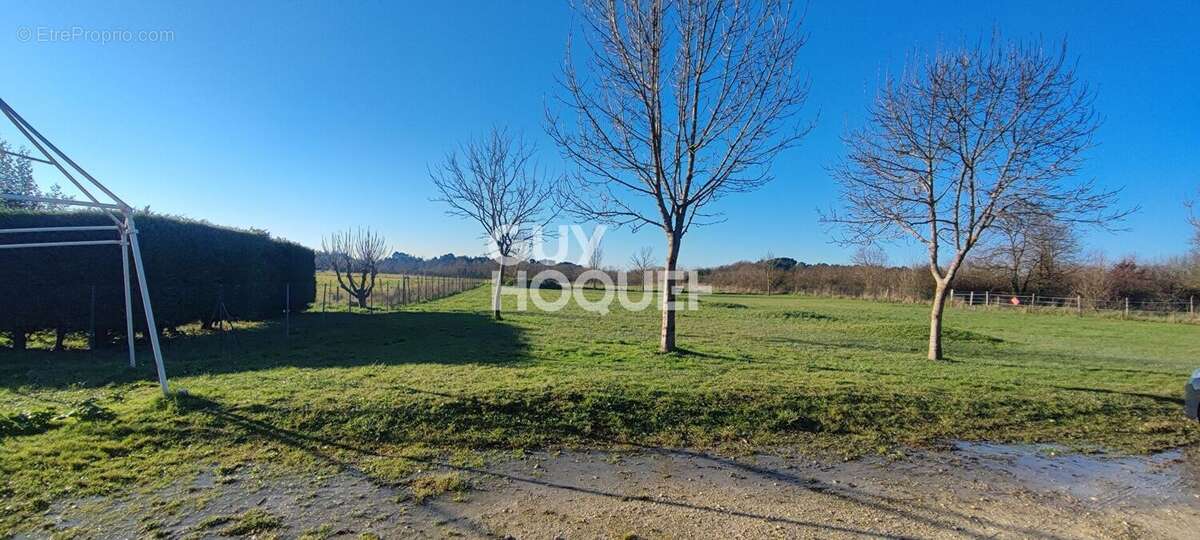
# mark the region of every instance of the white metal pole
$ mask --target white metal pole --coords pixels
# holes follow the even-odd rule
[[[129,235],[123,231],[121,237],[121,254],[122,260],[125,309],[127,326],[127,336],[129,360],[130,367],[136,367],[135,339],[133,317],[133,311],[131,289],[131,282],[129,264]]]
[[[137,229],[131,217],[127,217],[128,233],[130,239],[138,282],[147,324],[147,330],[155,360],[159,382],[164,396],[169,396],[169,390],[156,326],[147,285],[145,270],[140,251]]]

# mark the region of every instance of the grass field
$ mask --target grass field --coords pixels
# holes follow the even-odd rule
[[[1200,429],[1181,415],[1181,389],[1190,371],[1199,366],[1200,332],[1194,325],[1010,312],[948,310],[945,363],[924,360],[928,307],[836,299],[718,295],[705,298],[702,310],[679,315],[681,354],[655,354],[658,314],[652,310],[601,315],[573,307],[559,313],[511,312],[502,323],[487,317],[487,287],[391,313],[310,313],[292,317],[290,338],[275,323],[246,325],[232,336],[198,334],[166,342],[171,383],[189,394],[166,401],[160,396],[149,367],[125,368],[123,352],[0,351],[0,531],[36,523],[38,514],[56,499],[154,487],[207,466],[230,467],[259,460],[299,467],[352,466],[383,482],[403,481],[431,455],[471,461],[482,450],[510,452],[544,447],[646,445],[704,447],[736,452],[787,446],[801,451],[849,456],[897,451],[956,439],[1062,443],[1082,448],[1142,453],[1200,442]]]

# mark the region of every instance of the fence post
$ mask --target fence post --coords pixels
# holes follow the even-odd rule
[[[290,336],[290,283],[285,283],[285,307],[284,311],[285,317],[285,337]]]
[[[409,278],[406,274],[402,279],[402,305],[407,305],[408,301],[408,282]]]
[[[325,282],[323,289],[322,302],[322,306],[321,310],[323,314],[326,310],[326,305],[328,297],[328,290],[329,284]]]
[[[972,308],[974,305],[974,292],[972,289],[969,294],[969,304]]]
[[[96,347],[95,313],[96,295],[96,288],[92,284],[91,289],[90,303],[89,326],[90,330],[89,337],[89,350],[94,351]]]
[[[1077,295],[1077,314],[1082,317],[1082,310],[1081,295]]]
[[[1194,295],[1189,298],[1189,315],[1194,318],[1195,314],[1195,297]]]
[[[990,291],[986,290],[985,291],[985,301],[984,303],[985,307],[990,305]]]
[[[1129,316],[1129,297],[1125,297],[1124,302],[1124,316],[1127,317]]]

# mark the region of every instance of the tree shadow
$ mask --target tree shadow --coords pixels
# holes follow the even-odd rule
[[[176,336],[162,342],[168,378],[207,374],[232,373],[286,367],[321,368],[432,363],[453,365],[460,364],[518,365],[530,361],[527,342],[520,327],[495,321],[484,313],[465,312],[406,311],[383,314],[333,313],[307,313],[294,316],[287,325],[278,320],[225,332],[208,331],[197,334]],[[0,350],[0,388],[16,389],[29,386],[49,388],[93,388],[107,385],[156,380],[153,358],[148,347],[138,346],[138,368],[128,368],[127,350],[121,347],[88,351]]]
[[[253,410],[254,418],[236,408],[228,408],[218,402],[197,396],[177,397],[181,412],[206,414],[244,431],[248,436],[283,444],[302,451],[324,462],[383,486],[396,484],[373,476],[355,464],[353,457],[390,458],[409,460],[430,466],[575,494],[595,496],[717,514],[732,518],[746,518],[787,526],[868,537],[903,538],[894,534],[883,533],[837,524],[701,504],[666,496],[637,495],[587,486],[579,482],[547,480],[541,475],[522,475],[488,468],[459,465],[442,460],[415,456],[395,456],[343,439],[336,440],[275,425]],[[1055,539],[1059,536],[1031,528],[1004,524],[982,517],[912,500],[892,497],[841,484],[834,484],[777,467],[765,466],[692,450],[646,445],[624,441],[607,441],[612,445],[632,447],[641,452],[675,458],[704,460],[726,469],[731,469],[769,481],[789,485],[851,505],[880,512],[959,536],[974,538],[990,538],[996,535],[983,527],[1001,530],[1021,537]],[[462,521],[462,516],[448,516],[446,521]],[[476,524],[466,523],[466,527],[476,528]]]
[[[648,497],[547,480],[538,477],[513,474],[484,468],[455,464],[444,460],[411,456],[391,456],[370,448],[339,440],[334,440],[280,427],[226,408],[217,402],[197,396],[185,396],[176,398],[183,412],[207,414],[244,430],[248,435],[283,444],[302,451],[323,462],[372,481],[378,485],[394,485],[394,483],[376,478],[347,459],[330,450],[340,451],[352,456],[394,458],[421,463],[430,466],[513,482],[539,486],[573,493],[611,498],[625,502],[634,501],[718,514],[726,516],[761,520],[772,523],[875,538],[907,538],[845,526],[744,511],[721,507],[703,505],[666,497]],[[466,523],[467,527],[476,533],[486,530],[473,523]],[[446,522],[461,522],[463,517],[446,515]]]
[[[1184,398],[1180,397],[1172,397],[1140,392],[1132,392],[1092,387],[1054,386],[1054,388],[1063,390],[1118,395],[1138,398],[1149,399],[1162,403],[1172,405],[1184,406],[1185,402]]]

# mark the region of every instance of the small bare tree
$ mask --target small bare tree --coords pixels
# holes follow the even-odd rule
[[[1200,256],[1200,215],[1197,214],[1195,208],[1197,203],[1193,200],[1185,203],[1185,205],[1189,211],[1188,222],[1193,226],[1193,236],[1192,241],[1194,253],[1198,256]]]
[[[772,251],[768,251],[764,257],[759,262],[764,274],[764,278],[765,292],[767,296],[771,295],[773,284],[777,275],[777,259]]]
[[[339,286],[355,299],[359,307],[366,308],[376,283],[379,263],[385,258],[388,249],[386,241],[381,234],[362,228],[337,232],[322,240],[322,254],[334,270]]]
[[[597,244],[591,247],[588,254],[587,267],[592,269],[600,270],[603,264],[603,249],[599,242]]]
[[[646,273],[654,269],[656,265],[653,253],[653,248],[649,246],[644,246],[632,255],[630,262],[631,271],[636,275],[643,290],[653,290],[654,284],[652,279],[650,283],[646,283]]]
[[[988,43],[935,54],[898,77],[888,77],[869,111],[869,126],[843,136],[849,155],[834,170],[847,209],[825,216],[824,221],[844,227],[843,243],[872,243],[883,237],[910,237],[924,244],[928,252],[928,267],[936,283],[931,312],[928,358],[942,359],[942,315],[947,292],[971,249],[986,238],[1001,218],[1021,220],[1040,218],[1105,226],[1129,213],[1109,210],[1116,201],[1116,191],[1097,190],[1091,181],[1072,181],[1097,127],[1092,91],[1078,82],[1073,66],[1068,63],[1065,43],[1056,51],[1044,51],[1042,44],[1003,43],[997,37]]]
[[[590,83],[576,72],[568,50],[561,102],[571,117],[567,120],[548,112],[548,131],[566,157],[580,167],[572,189],[565,194],[567,209],[581,217],[615,225],[650,226],[662,229],[666,238],[660,351],[675,350],[675,296],[677,267],[682,239],[693,224],[702,224],[715,216],[704,209],[725,194],[754,190],[770,180],[769,165],[780,152],[795,144],[807,130],[788,121],[805,99],[808,89],[793,67],[804,39],[798,30],[799,22],[787,0],[748,2],[646,0],[637,1],[581,0],[578,6],[590,49]]]
[[[1065,292],[1067,272],[1073,265],[1080,251],[1079,242],[1070,223],[1061,223],[1047,218],[1017,219],[1012,216],[1005,216],[997,220],[993,240],[983,253],[984,260],[993,267],[1003,271],[1014,294],[1024,294],[1033,287],[1044,288],[1057,288]]]
[[[556,215],[552,204],[557,183],[534,161],[535,147],[501,128],[493,128],[487,135],[462,145],[459,150],[450,152],[440,164],[430,169],[430,176],[439,193],[435,200],[446,203],[450,208],[446,213],[473,220],[481,226],[485,236],[491,243],[498,266],[493,285],[492,307],[494,319],[501,320],[500,294],[506,265],[516,265],[523,259],[538,230]]]
[[[884,278],[885,268],[887,264],[887,255],[879,246],[872,244],[858,245],[852,257],[852,261],[863,282],[863,296],[878,295]]]

